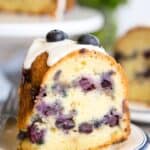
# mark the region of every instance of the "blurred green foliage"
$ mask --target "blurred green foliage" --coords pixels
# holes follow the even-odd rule
[[[128,0],[78,0],[79,2],[79,4],[95,8],[100,9],[98,8],[105,9],[114,9],[119,5],[126,2]]]
[[[98,37],[98,39],[99,39],[102,46],[108,51],[109,51],[111,50],[114,43],[116,39],[116,33],[117,27],[115,23],[115,21],[111,21],[111,22],[107,24],[100,30],[94,33],[91,33]]]
[[[107,50],[111,50],[114,43],[116,39],[116,35],[117,27],[116,21],[114,16],[114,12],[118,5],[123,4],[128,1],[126,0],[78,0],[80,5],[91,7],[100,10],[104,15],[105,19],[105,23],[103,28],[98,31],[94,33],[92,33],[98,37],[100,41],[102,46]]]

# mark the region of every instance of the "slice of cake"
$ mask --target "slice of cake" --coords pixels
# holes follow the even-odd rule
[[[99,41],[94,37],[88,34],[80,37],[77,42],[75,41],[69,40],[67,34],[61,31],[53,30],[47,34],[46,39],[39,39],[35,40],[30,48],[24,63],[20,88],[20,98],[18,122],[18,126],[19,132],[18,136],[19,142],[18,150],[98,150],[114,143],[120,142],[126,139],[130,132],[130,125],[127,98],[127,85],[126,78],[122,69],[119,64],[117,64],[115,60],[106,53],[103,48],[99,46]]]
[[[33,14],[48,14],[57,18],[61,18],[64,13],[69,10],[74,6],[74,1],[76,0],[0,0],[0,10],[7,11],[15,12],[19,12]]]
[[[148,27],[138,27],[133,29],[132,29],[117,41],[114,48],[115,56],[116,60],[121,63],[122,67],[123,66],[128,77],[130,86],[129,87],[129,100],[133,100],[139,102],[143,102],[144,104],[148,104],[150,107],[150,28]]]

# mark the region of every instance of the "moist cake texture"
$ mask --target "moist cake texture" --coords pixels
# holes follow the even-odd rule
[[[50,32],[49,32],[46,39],[41,39],[35,40],[33,44],[30,48],[24,63],[20,88],[20,106],[18,118],[18,130],[19,128],[18,137],[19,141],[18,150],[47,150],[51,149],[56,150],[98,150],[114,143],[124,141],[128,136],[130,132],[130,126],[127,96],[127,83],[125,75],[121,67],[113,58],[108,55],[100,45],[98,40],[94,37],[90,35],[84,35],[80,37],[78,41],[69,40],[67,35],[61,31],[55,30]]]

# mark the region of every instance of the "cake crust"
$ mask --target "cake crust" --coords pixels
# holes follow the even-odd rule
[[[123,36],[119,37],[114,45],[113,50],[119,52],[123,52],[121,53],[127,54],[131,51],[133,50],[129,48],[125,49],[127,50],[122,51],[121,47],[123,47],[122,44],[124,45],[124,41],[125,43],[126,41],[131,35],[135,35],[137,32],[138,35],[142,33],[141,32],[143,33],[144,30],[144,33],[148,33],[146,32],[150,33],[150,28],[146,26],[139,26],[134,28],[133,28],[126,32]],[[144,35],[145,37],[145,34]]]
[[[20,87],[20,106],[18,118],[18,128],[22,130],[26,128],[28,124],[30,116],[33,114],[34,102],[33,104],[31,93],[31,89],[38,87],[43,84],[47,82],[48,76],[57,66],[68,59],[69,59],[76,56],[82,57],[83,55],[87,55],[93,57],[97,57],[98,59],[107,60],[112,66],[115,65],[116,67],[117,73],[118,71],[121,75],[121,81],[125,88],[124,93],[124,95],[126,95],[123,106],[124,113],[123,115],[124,121],[127,125],[125,129],[124,135],[117,135],[117,134],[112,136],[110,141],[100,146],[93,148],[87,150],[102,150],[103,148],[112,144],[118,143],[123,141],[127,139],[127,138],[130,133],[130,119],[128,107],[127,96],[128,91],[127,90],[128,85],[127,83],[126,76],[123,70],[119,64],[117,64],[115,60],[109,56],[106,55],[98,52],[85,50],[82,54],[80,50],[78,50],[66,56],[51,67],[47,67],[47,62],[48,54],[46,53],[39,55],[33,63],[31,69],[30,73],[31,83],[22,83]],[[34,150],[38,150],[37,149],[36,145],[33,145],[25,142],[21,142],[19,146],[18,150],[28,150],[32,148]]]

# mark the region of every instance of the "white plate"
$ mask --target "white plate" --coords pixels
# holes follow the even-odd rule
[[[150,106],[149,108],[146,106],[142,105],[138,103],[130,103],[130,108],[131,116],[131,120],[138,122],[145,123],[150,123]]]
[[[107,149],[110,150],[149,150],[150,148],[148,143],[148,139],[146,135],[141,129],[134,125],[131,125],[131,133],[127,141],[123,142],[124,143],[117,144]],[[16,130],[15,126],[11,126],[11,129],[10,127],[8,128],[7,126],[7,128],[4,132],[0,137],[0,150],[16,150],[16,148],[15,146],[17,142],[16,141]]]
[[[129,136],[127,141],[123,142],[124,143],[117,144],[111,148],[109,149],[112,150],[150,150],[150,144],[149,142],[148,144],[149,140],[146,134],[138,127],[132,124],[131,127],[131,132],[130,136]]]
[[[46,34],[49,30],[56,29],[60,29],[66,32],[70,35],[79,35],[85,33],[93,32],[99,29],[103,26],[104,20],[104,18],[102,14],[98,11],[91,9],[83,7],[76,7],[74,10],[64,16],[64,19],[60,21],[57,21],[53,19],[48,16],[32,16],[20,14],[0,13],[0,36],[3,37],[7,36],[10,37],[25,37],[42,36]]]

